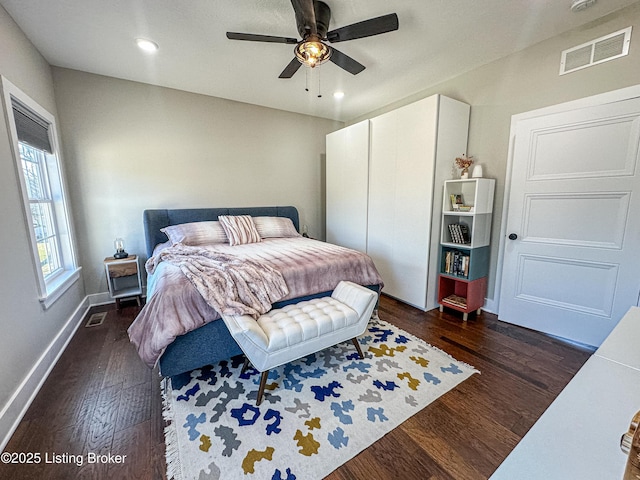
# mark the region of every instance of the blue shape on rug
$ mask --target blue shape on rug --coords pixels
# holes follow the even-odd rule
[[[425,380],[429,383],[432,383],[433,385],[437,385],[441,383],[441,380],[430,373],[429,372],[425,372],[424,375]]]
[[[186,418],[186,422],[183,426],[184,428],[188,428],[188,436],[191,441],[195,441],[200,436],[200,432],[195,429],[198,424],[203,424],[206,420],[206,416],[204,412],[198,417],[190,413]]]
[[[281,432],[281,430],[279,427],[282,420],[282,415],[277,411],[272,409],[268,409],[263,418],[266,421],[273,419],[273,423],[267,425],[266,430],[267,435],[271,435],[273,433],[277,434]]]
[[[193,387],[187,390],[186,390],[185,394],[182,394],[177,397],[177,401],[187,401],[193,396],[200,390],[200,386],[197,382]]]
[[[231,409],[231,416],[238,420],[239,426],[253,425],[260,416],[260,412],[259,408],[253,406],[243,402],[243,406],[240,408],[235,408]],[[253,412],[253,416],[245,419],[245,415],[250,412]]]
[[[330,396],[338,398],[340,394],[334,391],[338,388],[343,388],[341,384],[336,381],[331,381],[326,387],[322,386],[312,386],[311,390],[314,394],[315,399],[320,401],[324,401],[326,397],[330,397]]]
[[[335,449],[339,449],[348,445],[349,437],[345,435],[344,431],[341,427],[337,427],[334,431],[328,434],[327,438],[330,443]]]
[[[451,363],[449,367],[441,367],[441,371],[444,373],[449,372],[453,374],[458,374],[462,373],[462,371],[458,366],[453,363]]]
[[[393,335],[393,331],[389,329],[383,329],[374,326],[369,329],[370,332],[374,334],[374,343],[377,343],[386,342],[389,336]]]
[[[330,409],[334,412],[334,416],[338,418],[342,424],[352,424],[353,422],[352,417],[344,412],[352,411],[356,409],[351,399],[347,401],[343,401],[341,404],[337,402],[332,402]]]
[[[207,382],[210,385],[216,385],[218,378],[215,371],[211,365],[207,365],[209,366],[202,367],[200,371],[200,375],[198,375],[195,379]]]
[[[378,380],[373,381],[373,385],[380,389],[387,391],[392,391],[396,388],[398,388],[398,386],[395,382],[391,381],[387,381],[383,383]]]
[[[222,377],[231,377],[233,374],[229,367],[229,362],[225,360],[224,360],[219,363],[220,369],[219,375]]]
[[[405,344],[409,343],[410,339],[407,337],[403,335],[399,335],[395,340],[395,343],[398,344]]]
[[[316,355],[317,354],[313,353],[307,356],[300,360],[306,365],[311,365],[317,361]]]
[[[346,372],[350,370],[355,369],[363,373],[368,373],[372,365],[370,363],[362,362],[353,362],[343,367],[343,371],[345,371]]]
[[[297,477],[292,473],[290,468],[286,468],[286,477],[282,477],[282,472],[278,469],[275,470],[274,474],[271,479],[272,480],[296,480]]]
[[[375,422],[377,417],[380,422],[384,422],[388,420],[388,418],[383,414],[384,410],[385,409],[381,407],[377,408],[368,407],[367,410],[367,419],[371,422]]]

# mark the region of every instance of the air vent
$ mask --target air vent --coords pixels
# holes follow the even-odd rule
[[[566,50],[562,52],[560,71],[560,75],[565,74],[624,56],[628,55],[632,26],[625,29],[599,38],[587,43]]]
[[[91,315],[87,322],[86,321],[85,327],[90,327],[102,325],[104,321],[107,314],[107,312],[102,312],[100,313],[95,313]]]

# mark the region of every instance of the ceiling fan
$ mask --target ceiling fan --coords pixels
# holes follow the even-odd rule
[[[299,41],[295,38],[232,32],[227,32],[227,39],[288,44],[295,45],[295,57],[285,68],[278,78],[290,78],[295,74],[302,64],[312,68],[329,60],[354,76],[364,70],[365,66],[325,42],[335,43],[377,35],[397,30],[399,26],[397,14],[394,13],[366,20],[336,29],[328,31],[331,15],[330,7],[321,0],[291,0],[295,14],[298,32],[303,40]]]

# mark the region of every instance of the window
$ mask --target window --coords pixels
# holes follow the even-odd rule
[[[24,205],[26,222],[29,230],[40,299],[44,308],[48,308],[79,276],[72,243],[59,154],[57,150],[55,118],[4,78],[2,78],[5,106],[14,145],[14,153]]]

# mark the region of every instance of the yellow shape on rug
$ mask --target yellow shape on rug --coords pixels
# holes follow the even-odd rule
[[[208,452],[212,444],[209,436],[203,434],[200,438],[201,444],[199,447],[199,449],[205,452]]]
[[[317,453],[320,446],[319,442],[315,441],[312,434],[303,435],[301,431],[297,429],[295,436],[292,438],[297,441],[297,445],[301,448],[298,452],[306,456],[310,456]]]
[[[315,429],[319,429],[321,428],[320,419],[319,417],[315,417],[312,419],[304,422],[305,426],[306,426],[311,430]]]
[[[400,346],[393,348],[389,347],[385,344],[380,344],[379,348],[373,347],[369,347],[369,351],[376,357],[381,357],[385,356],[394,357],[396,352],[402,352],[408,347],[404,346]]]
[[[255,472],[255,463],[265,459],[271,461],[274,451],[274,447],[267,447],[265,451],[260,451],[253,449],[249,451],[245,457],[242,462],[242,467],[245,474]]]
[[[410,356],[409,358],[417,364],[425,368],[427,368],[429,363],[430,362],[426,359],[422,357]]]
[[[421,382],[419,380],[412,377],[409,372],[403,372],[405,373],[397,374],[397,376],[399,380],[408,379],[408,387],[415,391]]]

